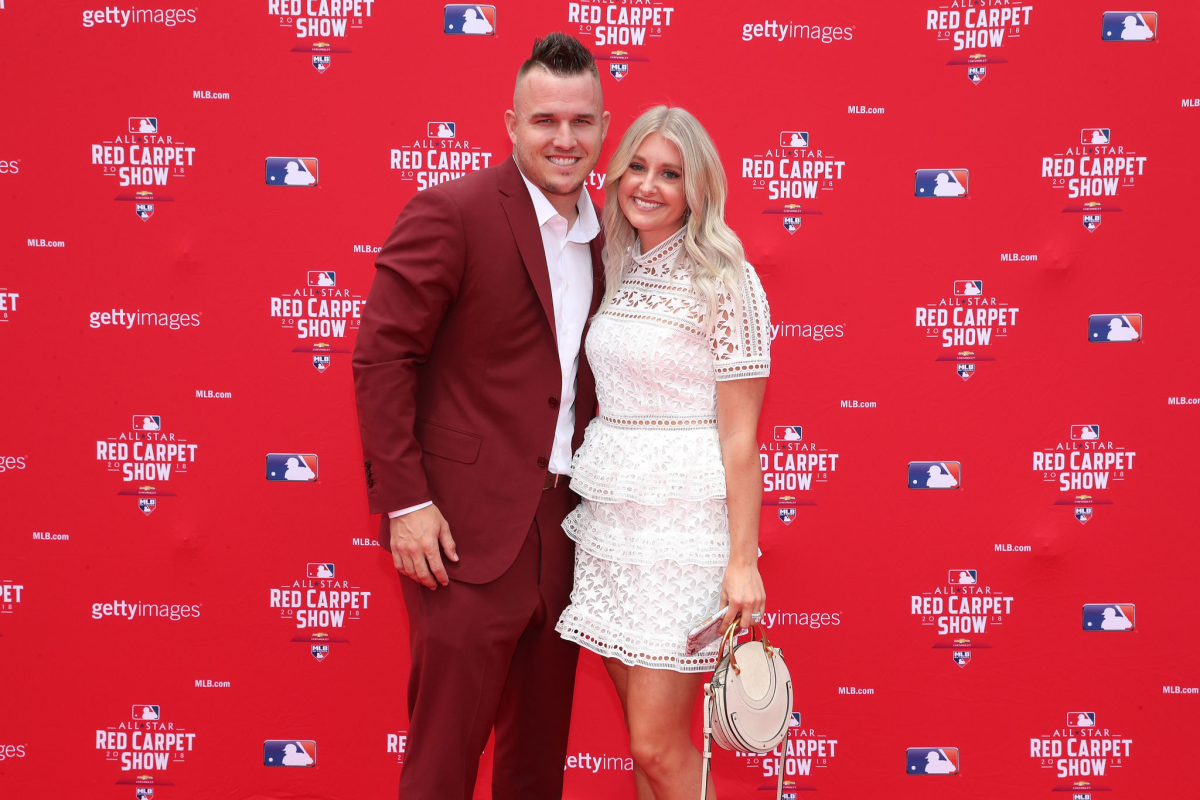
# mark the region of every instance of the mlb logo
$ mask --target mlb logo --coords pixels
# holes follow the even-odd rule
[[[307,578],[329,578],[331,579],[335,577],[335,565],[332,563],[321,562],[319,563],[307,563]]]
[[[1081,216],[1084,227],[1090,232],[1093,231],[1101,225],[1101,214],[1085,214]]]
[[[784,229],[790,234],[794,234],[801,226],[801,216],[784,216],[782,222]]]
[[[135,720],[157,720],[161,719],[161,709],[159,705],[147,704],[134,704],[132,707],[131,718]]]
[[[986,66],[969,66],[967,72],[967,77],[971,80],[974,85],[978,85],[986,76],[987,69]]]
[[[305,157],[266,157],[265,162],[265,181],[267,185],[276,186],[318,186],[318,159]]]
[[[264,745],[263,765],[271,767],[316,767],[316,742],[312,740],[265,740]]]
[[[1068,712],[1067,717],[1067,726],[1073,728],[1095,727],[1096,721],[1096,716],[1095,712]]]
[[[328,367],[331,361],[331,357],[327,355],[313,355],[312,362],[314,367],[319,373],[323,373]]]
[[[318,457],[314,454],[268,453],[266,459],[266,476],[268,481],[312,482],[316,481],[318,476]]]
[[[161,416],[157,415],[148,415],[136,414],[132,416],[132,426],[133,430],[142,431],[156,431],[161,430]]]
[[[1081,506],[1074,509],[1075,515],[1078,521],[1082,524],[1086,524],[1093,517],[1093,507]]]
[[[933,748],[908,748],[906,752],[907,773],[911,775],[942,774],[954,775],[959,773],[959,753],[958,748],[950,747],[935,747]]]
[[[1141,340],[1143,319],[1141,314],[1098,314],[1089,316],[1088,327],[1089,331],[1088,340],[1092,342],[1135,342]]]
[[[1089,144],[1102,145],[1110,143],[1110,129],[1106,128],[1085,128],[1081,130],[1081,144]]]
[[[789,728],[797,727],[801,727],[801,712],[793,711],[791,715],[791,719],[789,721]]]
[[[313,644],[311,647],[311,652],[314,658],[319,662],[323,661],[329,653],[329,644]]]
[[[135,214],[143,221],[148,221],[153,216],[155,207],[153,203],[135,203]]]
[[[318,55],[314,54],[312,57],[312,65],[318,72],[323,74],[327,69],[331,62],[331,55]]]
[[[610,62],[609,72],[618,82],[622,80],[628,72],[630,66],[626,63],[622,63]]]
[[[952,659],[960,668],[965,666],[970,662],[972,655],[972,651],[968,650],[954,650],[952,653]]]
[[[136,800],[150,800],[154,795],[154,787],[148,787],[140,786],[135,788],[135,794]]]
[[[957,363],[957,375],[965,381],[970,379],[975,371],[975,364],[971,363]]]
[[[158,132],[158,120],[154,117],[128,117],[129,133],[135,133],[152,134]]]
[[[915,196],[924,198],[929,197],[965,197],[968,193],[969,171],[965,169],[920,169],[915,171]]]
[[[802,441],[802,426],[795,425],[793,426],[774,426],[774,437],[775,441]]]
[[[479,35],[490,36],[495,34],[496,24],[496,11],[494,6],[469,4],[452,4],[444,6],[444,33],[456,35]]]
[[[1083,621],[1082,626],[1084,631],[1130,631],[1135,630],[1135,604],[1130,604],[1109,603],[1107,604],[1084,604],[1082,608]]]
[[[440,121],[442,122],[427,122],[427,138],[435,139],[452,139],[456,138],[456,123],[452,122]]]
[[[809,136],[808,132],[800,131],[782,131],[780,134],[780,146],[784,148],[807,148],[809,145]]]
[[[937,462],[908,462],[908,488],[913,489],[958,489],[961,484],[961,467],[960,462],[950,461],[941,461]]]
[[[1099,440],[1099,425],[1072,425],[1070,429],[1070,437],[1072,441],[1078,441]]]
[[[152,497],[143,497],[138,499],[139,508],[147,517],[156,509],[156,498]]]
[[[790,525],[795,518],[797,513],[797,509],[793,507],[792,508],[780,507],[778,510],[779,519],[786,525]]]
[[[953,585],[973,585],[977,584],[978,571],[974,569],[951,569],[948,573],[948,584]]]
[[[309,287],[331,287],[336,286],[336,271],[308,271],[307,278]]]
[[[1104,12],[1103,16],[1102,37],[1103,41],[1154,41],[1156,37],[1157,25],[1157,12],[1120,11],[1118,12]]]
[[[977,296],[982,295],[982,280],[956,280],[953,284],[953,292],[954,296]]]
[[[1072,794],[1072,800],[1092,800],[1092,795],[1090,792],[1086,793],[1079,793],[1077,792]]]

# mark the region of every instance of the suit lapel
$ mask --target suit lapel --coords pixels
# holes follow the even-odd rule
[[[500,168],[499,188],[505,195],[502,204],[524,264],[541,303],[557,346],[557,340],[552,293],[542,237],[531,198],[513,158],[509,158]]]

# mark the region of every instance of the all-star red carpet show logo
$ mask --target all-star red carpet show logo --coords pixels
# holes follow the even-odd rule
[[[1012,303],[1002,301],[985,289],[985,281],[978,279],[953,280],[951,294],[915,308],[915,325],[927,339],[937,340],[941,351],[935,361],[955,363],[955,373],[965,382],[975,374],[977,363],[997,360],[988,349],[999,340],[1009,337],[1016,327],[1020,308]]]
[[[1120,191],[1133,188],[1146,173],[1147,156],[1134,149],[1110,127],[1080,128],[1078,142],[1073,141],[1061,151],[1042,158],[1041,177],[1049,179],[1053,189],[1064,191],[1067,204],[1061,212],[1071,214],[1080,214],[1083,225],[1091,233],[1099,228],[1104,215],[1123,211],[1117,204]]]
[[[759,448],[760,468],[763,474],[763,506],[777,506],[779,519],[787,526],[795,520],[798,507],[817,505],[814,501],[799,498],[808,496],[796,494],[810,492],[815,484],[826,484],[836,472],[839,455],[817,441],[806,440],[803,425],[777,425],[773,428],[772,441],[761,443]]]
[[[1095,505],[1112,505],[1111,492],[1116,486],[1122,484],[1131,477],[1135,463],[1140,464],[1137,452],[1127,446],[1114,444],[1100,424],[1094,423],[1070,424],[1067,438],[1049,446],[1033,451],[1032,468],[1044,483],[1055,485],[1060,493],[1054,504],[1070,507],[1080,523],[1085,524],[1092,520]]]
[[[355,31],[361,31],[371,18],[375,0],[267,0],[269,20],[292,34],[290,52],[301,55],[321,75],[333,65],[333,56],[352,53],[346,44],[347,35]]]
[[[186,144],[168,132],[157,116],[132,116],[127,118],[125,129],[117,131],[112,138],[91,145],[91,164],[101,166],[103,176],[116,178],[121,191],[114,200],[133,202],[136,216],[147,222],[154,214],[158,203],[171,202],[174,198],[167,194],[167,187],[183,179],[194,163],[197,148]]]
[[[1108,727],[1108,721],[1094,710],[1066,711],[1051,731],[1029,739],[1030,755],[1041,769],[1052,771],[1058,780],[1051,791],[1068,793],[1075,798],[1085,797],[1090,799],[1093,792],[1111,792],[1112,788],[1109,780],[1115,769],[1124,769],[1130,762],[1133,739]]]
[[[279,610],[279,618],[293,623],[293,627],[301,632],[294,635],[290,641],[307,645],[309,652],[316,661],[321,662],[331,653],[330,645],[350,643],[341,632],[348,621],[358,621],[369,607],[371,592],[352,585],[350,581],[338,576],[337,565],[331,562],[311,562],[306,565],[304,575],[269,591],[269,608]]]
[[[339,273],[334,270],[309,270],[306,274],[306,283],[270,298],[270,317],[279,320],[282,328],[293,332],[302,342],[294,345],[292,352],[311,356],[313,367],[322,374],[329,366],[333,355],[351,353],[347,336],[356,333],[360,325],[362,308],[366,301],[362,296],[339,284]]]
[[[970,568],[949,568],[945,583],[927,591],[910,595],[910,614],[918,618],[922,626],[935,630],[938,638],[932,646],[936,650],[949,650],[953,663],[964,668],[971,662],[974,651],[993,648],[991,644],[979,637],[993,632],[1010,617],[1015,598],[983,582],[978,569]]]
[[[846,162],[830,154],[823,143],[814,139],[815,135],[806,130],[783,130],[778,133],[778,138],[761,152],[741,159],[741,176],[754,190],[763,192],[768,204],[761,213],[780,217],[783,228],[790,235],[801,229],[803,217],[823,214],[819,208],[826,193],[834,190],[843,178]]]
[[[937,42],[947,44],[952,54],[947,66],[966,67],[966,77],[977,87],[988,74],[988,66],[1008,63],[1007,55],[1012,49],[1013,43],[1026,35],[1033,16],[1033,4],[1022,5],[1011,0],[953,0],[945,6],[925,10],[925,30],[935,32]]]
[[[636,4],[613,0],[593,3],[567,3],[567,31],[589,46],[602,70],[607,63],[609,73],[616,82],[621,82],[641,65],[650,63],[649,50],[656,41],[667,35],[676,19],[676,8],[658,3]]]
[[[162,415],[147,413],[139,413],[131,415],[129,428],[104,439],[96,440],[96,459],[102,463],[108,472],[120,475],[123,484],[138,484],[125,487],[118,491],[119,496],[137,497],[139,509],[148,516],[157,508],[157,498],[177,496],[170,482],[187,473],[195,462],[199,445],[166,428]]]

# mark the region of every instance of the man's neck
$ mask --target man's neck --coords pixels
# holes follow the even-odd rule
[[[573,226],[578,216],[578,211],[577,207],[579,198],[582,191],[582,186],[572,194],[568,195],[552,194],[547,192],[539,186],[538,188],[559,214],[567,220],[569,229]]]

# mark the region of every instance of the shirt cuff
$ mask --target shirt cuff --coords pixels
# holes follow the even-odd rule
[[[389,518],[396,518],[409,513],[432,505],[432,501],[427,501],[422,503],[388,513]]]

